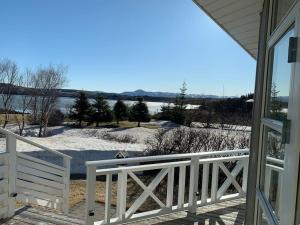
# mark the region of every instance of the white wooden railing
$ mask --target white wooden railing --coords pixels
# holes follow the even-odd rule
[[[248,168],[248,150],[233,150],[229,151],[225,151],[185,154],[144,157],[86,162],[87,170],[87,194],[86,225],[97,224],[118,224],[174,212],[179,211],[187,210],[192,213],[196,213],[196,208],[205,205],[236,198],[244,197],[246,192]],[[95,211],[96,176],[106,176],[105,205],[104,216],[103,220],[96,221],[96,215],[101,212]],[[129,206],[127,205],[128,179],[131,179],[140,186],[143,190],[142,194],[136,198],[134,202]],[[159,205],[159,209],[139,212],[139,209],[149,196]],[[164,201],[154,194],[155,188],[160,184],[165,177],[167,177],[166,187],[167,191]],[[151,170],[157,170],[159,171],[153,178],[149,185],[144,184],[140,178],[142,173]],[[112,196],[113,175],[117,175],[117,196]],[[177,196],[178,201],[174,201],[175,193],[175,171],[179,171],[177,179],[179,178]],[[116,198],[116,214],[112,215],[112,198]],[[222,172],[226,177],[225,182],[219,183],[219,175]],[[236,178],[242,172],[242,183],[240,184]],[[232,184],[237,191],[227,191]],[[232,169],[231,170],[226,167],[230,161]],[[98,167],[107,167],[101,169]]]
[[[6,137],[6,151],[0,155],[0,219],[12,216],[15,214],[16,200],[26,204],[29,203],[61,210],[65,213],[68,213],[69,207],[69,191],[70,169],[70,163],[71,157],[60,152],[48,148],[4,129],[0,128],[0,133]],[[39,159],[17,151],[17,144],[19,141],[32,145],[42,150],[53,153],[54,155],[62,157],[62,165],[57,165],[51,162]]]

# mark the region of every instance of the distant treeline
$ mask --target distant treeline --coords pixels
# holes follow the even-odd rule
[[[169,103],[167,102],[173,103],[175,98],[171,97],[156,97],[144,95],[142,96],[134,96],[124,95],[116,93],[112,93],[96,91],[77,90],[75,89],[58,89],[56,90],[58,98],[59,97],[64,97],[77,98],[80,93],[84,92],[88,99],[89,98],[97,98],[100,94],[103,98],[111,100],[118,100],[118,99],[135,101],[137,97],[143,97],[144,101],[153,102],[164,102]],[[4,83],[0,83],[0,89],[4,90],[9,89],[11,92],[11,94],[18,95],[31,95],[33,91],[38,94],[40,92],[42,92],[42,90],[35,89],[26,87],[20,86],[15,85],[9,88],[6,87],[11,84]],[[185,97],[185,102],[188,104],[193,104],[197,105],[201,104],[204,100],[209,101],[213,101],[221,99],[219,98],[193,98]]]

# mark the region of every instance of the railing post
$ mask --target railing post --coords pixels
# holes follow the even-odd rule
[[[190,178],[189,197],[189,211],[187,212],[194,214],[196,213],[198,196],[199,196],[198,188],[199,176],[199,157],[197,156],[191,158],[190,174]]]
[[[116,214],[119,219],[119,221],[123,221],[125,218],[126,211],[126,207],[127,187],[127,176],[128,176],[126,171],[121,171],[123,172],[118,173],[118,181],[117,199],[117,205]]]
[[[9,194],[8,203],[8,217],[9,217],[13,216],[15,212],[16,198],[16,156],[17,158],[16,149],[16,139],[15,137],[11,135],[7,135],[6,138],[6,150],[9,154],[8,176],[8,196]]]
[[[63,192],[63,210],[64,214],[68,214],[69,212],[69,198],[70,180],[70,171],[71,163],[70,158],[64,157],[63,160],[63,166],[66,170],[66,173],[63,179],[64,181],[65,186]]]
[[[214,162],[213,165],[212,177],[211,192],[211,202],[216,201],[217,199],[218,184],[219,176],[219,166],[218,162]]]
[[[90,225],[94,224],[95,208],[95,204],[96,186],[96,166],[89,166],[88,164],[87,168],[87,172],[86,189],[86,212],[86,225]]]
[[[242,188],[245,193],[247,191],[247,187],[248,173],[248,168],[249,162],[247,158],[243,163],[244,163],[243,173]]]

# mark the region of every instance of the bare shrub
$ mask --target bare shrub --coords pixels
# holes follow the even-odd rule
[[[53,110],[50,114],[48,121],[48,125],[51,126],[59,126],[63,124],[65,116],[59,109],[54,109],[56,110]]]
[[[108,132],[104,132],[101,136],[101,138],[105,140],[118,142],[121,143],[136,143],[137,141],[137,139],[130,135],[126,134],[122,135],[118,135],[112,134]]]
[[[171,154],[190,153],[210,151],[218,151],[227,149],[229,150],[239,148],[245,148],[249,147],[249,141],[250,137],[249,133],[242,131],[227,130],[225,131],[219,130],[203,129],[185,128],[176,128],[171,130],[167,130],[161,129],[155,134],[153,138],[146,141],[147,146],[145,152],[146,155],[164,155]]]

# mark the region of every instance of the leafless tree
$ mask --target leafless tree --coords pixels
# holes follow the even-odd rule
[[[66,71],[66,67],[62,66],[56,66],[50,65],[47,67],[38,69],[34,77],[34,78],[38,92],[38,98],[37,96],[36,106],[38,114],[39,126],[39,137],[46,135],[49,117],[55,106],[58,96],[58,89],[62,88],[66,83],[66,79],[65,75]]]
[[[21,118],[19,118],[18,114],[15,114],[15,118],[19,128],[19,133],[21,136],[23,132],[25,127],[26,114],[27,114],[29,110],[32,103],[32,101],[34,97],[34,91],[36,83],[33,78],[34,76],[33,72],[29,71],[31,70],[26,70],[26,72],[22,75],[20,77],[19,81],[18,86],[25,88],[28,90],[31,90],[31,93],[20,95],[18,103],[19,109],[19,113],[21,114]]]
[[[9,119],[10,113],[12,109],[12,104],[14,100],[15,96],[13,93],[13,91],[15,87],[19,81],[18,67],[17,67],[16,63],[10,60],[2,60],[0,63],[0,82],[2,83],[0,91],[1,98],[5,119],[3,126],[4,129],[9,121]]]

